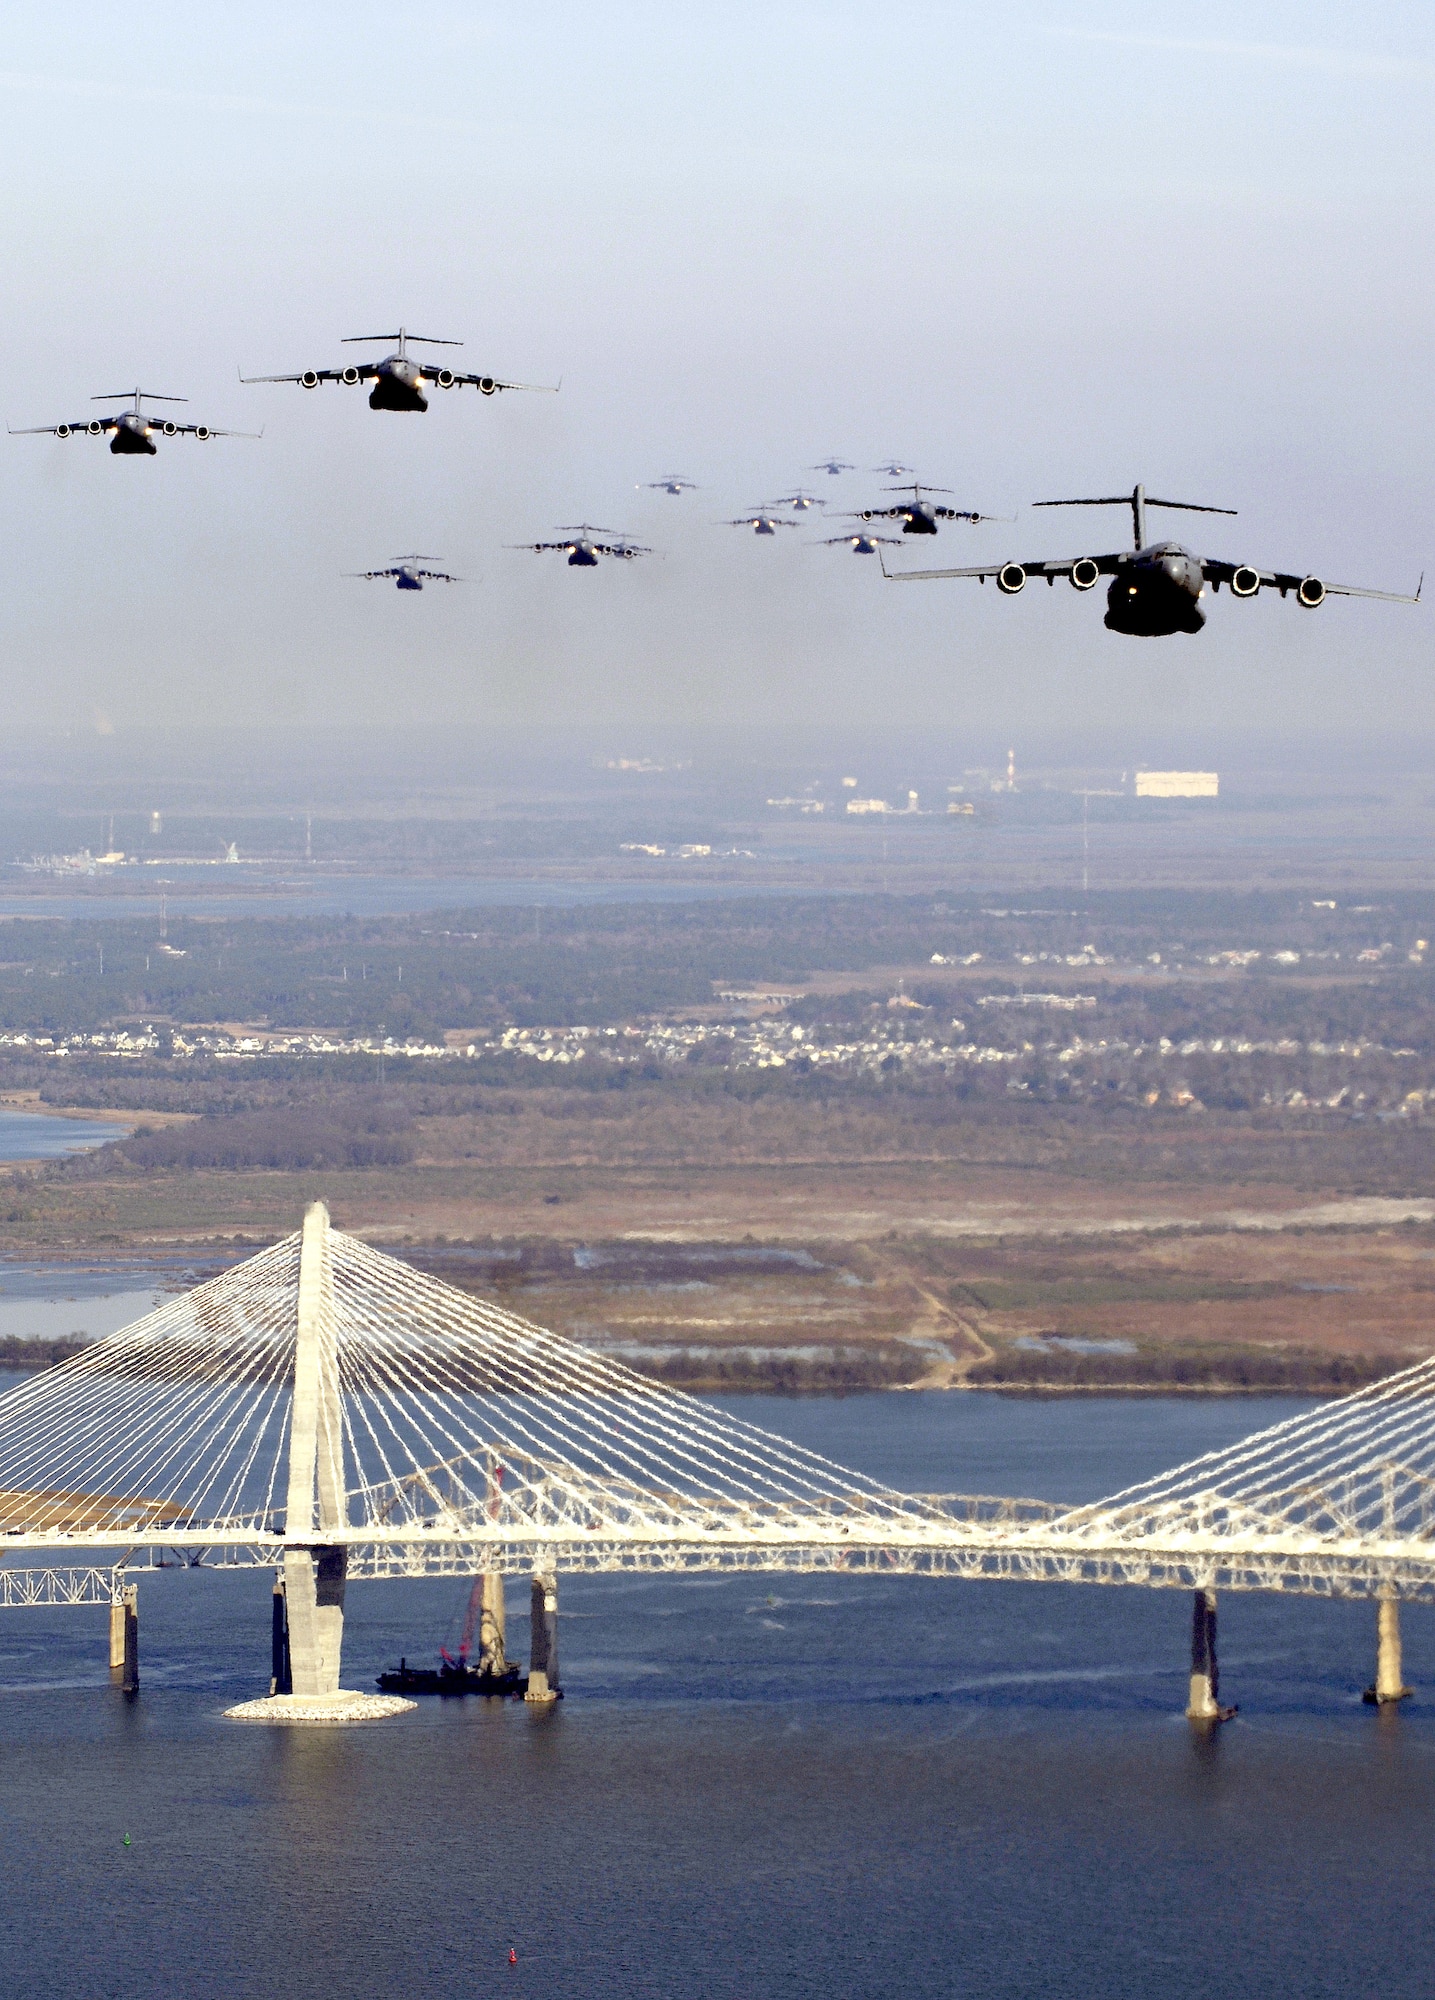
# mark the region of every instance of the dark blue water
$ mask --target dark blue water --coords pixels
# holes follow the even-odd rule
[[[423,1703],[415,1715],[366,1729],[287,1731],[224,1722],[221,1707],[267,1685],[268,1576],[165,1571],[141,1578],[142,1692],[131,1701],[107,1686],[103,1612],[7,1613],[0,1625],[0,1990],[8,1996],[548,1996],[1133,1996],[1425,1996],[1432,1980],[1435,1721],[1421,1700],[1380,1716],[1358,1702],[1373,1665],[1373,1607],[1226,1595],[1221,1606],[1223,1696],[1242,1703],[1239,1720],[1204,1738],[1183,1722],[1189,1611],[1184,1593],[853,1577],[566,1578],[561,1582],[564,1703],[545,1716],[517,1704]],[[897,1394],[835,1401],[742,1400],[741,1413],[903,1486],[1088,1498],[1301,1408],[1292,1400],[1050,1401]],[[360,1686],[400,1653],[431,1654],[462,1611],[462,1585],[386,1583],[350,1587],[345,1682]],[[1435,1688],[1435,1612],[1405,1609],[1408,1679]],[[510,1597],[510,1650],[522,1643],[522,1587]]]

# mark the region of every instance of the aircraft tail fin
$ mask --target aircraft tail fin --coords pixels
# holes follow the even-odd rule
[[[1197,503],[1180,503],[1148,496],[1143,485],[1138,485],[1128,494],[1037,502],[1035,506],[1103,506],[1120,505],[1129,506],[1132,511],[1135,545],[1138,550],[1146,544],[1145,508],[1158,507],[1174,510],[1235,515],[1237,510]]]

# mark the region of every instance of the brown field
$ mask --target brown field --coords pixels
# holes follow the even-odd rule
[[[1405,1133],[1339,1146],[1174,1117],[1113,1134],[1007,1121],[915,1124],[892,1102],[718,1099],[678,1110],[664,1096],[496,1093],[484,1115],[419,1119],[420,1157],[407,1166],[343,1172],[206,1171],[77,1177],[15,1170],[0,1188],[0,1252],[13,1256],[264,1242],[294,1227],[307,1200],[326,1198],[339,1225],[416,1257],[460,1285],[498,1294],[512,1309],[693,1386],[1033,1386],[1342,1387],[1435,1350],[1435,1207],[1422,1150],[1400,1162]]]

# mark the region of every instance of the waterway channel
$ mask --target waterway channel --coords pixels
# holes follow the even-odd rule
[[[1379,1715],[1358,1700],[1373,1664],[1371,1607],[1227,1595],[1221,1603],[1222,1689],[1242,1713],[1212,1738],[1183,1721],[1189,1609],[1184,1593],[866,1577],[568,1578],[561,1583],[563,1704],[546,1717],[514,1704],[430,1701],[400,1721],[349,1731],[279,1731],[225,1722],[219,1711],[268,1684],[268,1576],[164,1571],[141,1579],[141,1693],[130,1700],[108,1685],[102,1612],[11,1612],[0,1618],[0,1941],[7,1994],[220,2000],[447,1995],[855,2000],[894,1996],[1124,1996],[1424,1996],[1435,1939],[1435,1612],[1406,1608],[1406,1666],[1422,1697]],[[732,1403],[746,1416],[904,1487],[1091,1497],[1304,1407],[1294,1399],[1009,1399],[918,1394]],[[362,1687],[401,1653],[426,1660],[455,1628],[463,1586],[385,1582],[350,1588],[345,1682]]]

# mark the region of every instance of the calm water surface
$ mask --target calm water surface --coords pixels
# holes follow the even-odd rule
[[[128,1135],[130,1128],[121,1123],[110,1121],[93,1121],[25,1112],[0,1111],[0,1162],[56,1159],[111,1143]]]
[[[285,1731],[223,1722],[220,1708],[267,1685],[268,1576],[165,1571],[141,1579],[142,1693],[132,1701],[107,1686],[102,1612],[8,1613],[0,1623],[0,1989],[8,1996],[510,1996],[1095,1996],[1426,1996],[1435,1934],[1435,1726],[1425,1702],[1379,1716],[1358,1702],[1373,1665],[1372,1608],[1228,1596],[1221,1603],[1223,1693],[1243,1705],[1239,1721],[1203,1740],[1184,1721],[1188,1605],[1184,1593],[831,1577],[577,1578],[561,1582],[564,1703],[545,1716],[516,1705],[427,1701],[412,1717],[362,1730]],[[893,1395],[733,1403],[744,1415],[902,1486],[1090,1498],[1302,1408],[1291,1399],[1048,1401]],[[385,1583],[350,1588],[345,1681],[360,1686],[399,1654],[429,1656],[457,1623],[462,1585]],[[1435,1613],[1406,1609],[1408,1678],[1435,1689]],[[512,1592],[510,1644],[523,1639],[523,1590]]]

